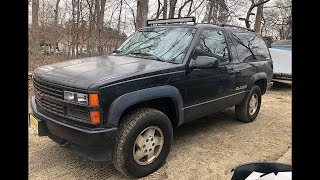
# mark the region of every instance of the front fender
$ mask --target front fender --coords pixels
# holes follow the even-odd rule
[[[107,126],[109,127],[113,127],[118,126],[119,121],[122,114],[127,108],[138,103],[154,99],[162,98],[167,97],[172,99],[174,103],[177,117],[178,121],[178,125],[181,125],[184,119],[183,106],[183,102],[182,97],[179,91],[176,87],[168,85],[164,85],[166,86],[159,86],[140,90],[131,92],[129,93],[123,94],[113,101],[109,109],[107,119]]]

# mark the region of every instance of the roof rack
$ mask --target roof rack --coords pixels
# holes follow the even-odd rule
[[[156,24],[168,24],[177,23],[181,23],[194,22],[192,23],[196,24],[196,18],[194,17],[186,17],[182,18],[177,18],[165,19],[151,20],[147,20],[147,26],[150,26]]]
[[[234,27],[245,29],[250,31],[255,32],[253,29],[243,27],[234,25],[224,24],[217,24],[223,27],[225,26]]]

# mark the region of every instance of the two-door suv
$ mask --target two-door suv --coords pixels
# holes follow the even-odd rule
[[[176,19],[152,20],[147,21],[147,26],[134,33],[112,55],[79,59],[38,67],[33,74],[33,83],[36,95],[31,98],[32,111],[29,117],[29,124],[36,129],[39,136],[47,136],[62,146],[69,148],[78,154],[96,161],[112,161],[115,167],[126,176],[135,178],[145,176],[155,171],[163,165],[169,153],[173,138],[173,129],[185,123],[214,113],[235,105],[235,111],[238,120],[245,122],[253,122],[258,115],[261,103],[261,97],[272,85],[271,81],[273,69],[272,62],[269,51],[262,37],[250,29],[228,25],[197,24],[194,17]]]

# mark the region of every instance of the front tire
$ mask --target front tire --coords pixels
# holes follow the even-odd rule
[[[113,154],[113,163],[116,169],[128,177],[133,178],[140,178],[148,175],[159,169],[164,163],[170,151],[173,137],[173,131],[171,123],[168,117],[160,111],[150,108],[141,108],[129,112],[121,121],[115,147]]]
[[[259,86],[255,85],[254,85],[250,91],[250,92],[240,104],[235,106],[235,109],[236,115],[239,121],[245,122],[250,123],[248,122],[253,122],[256,118],[259,112],[261,104],[261,90]]]

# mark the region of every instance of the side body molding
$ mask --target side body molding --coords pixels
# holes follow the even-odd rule
[[[107,126],[112,127],[114,127],[118,125],[121,116],[124,111],[131,106],[136,104],[142,102],[154,99],[163,98],[171,98],[173,101],[175,106],[175,110],[178,122],[178,126],[182,124],[184,119],[183,102],[182,97],[179,91],[176,87],[170,85],[166,85],[164,86],[159,86],[140,90],[131,92],[120,96],[112,102],[112,103],[109,109],[107,119]]]

